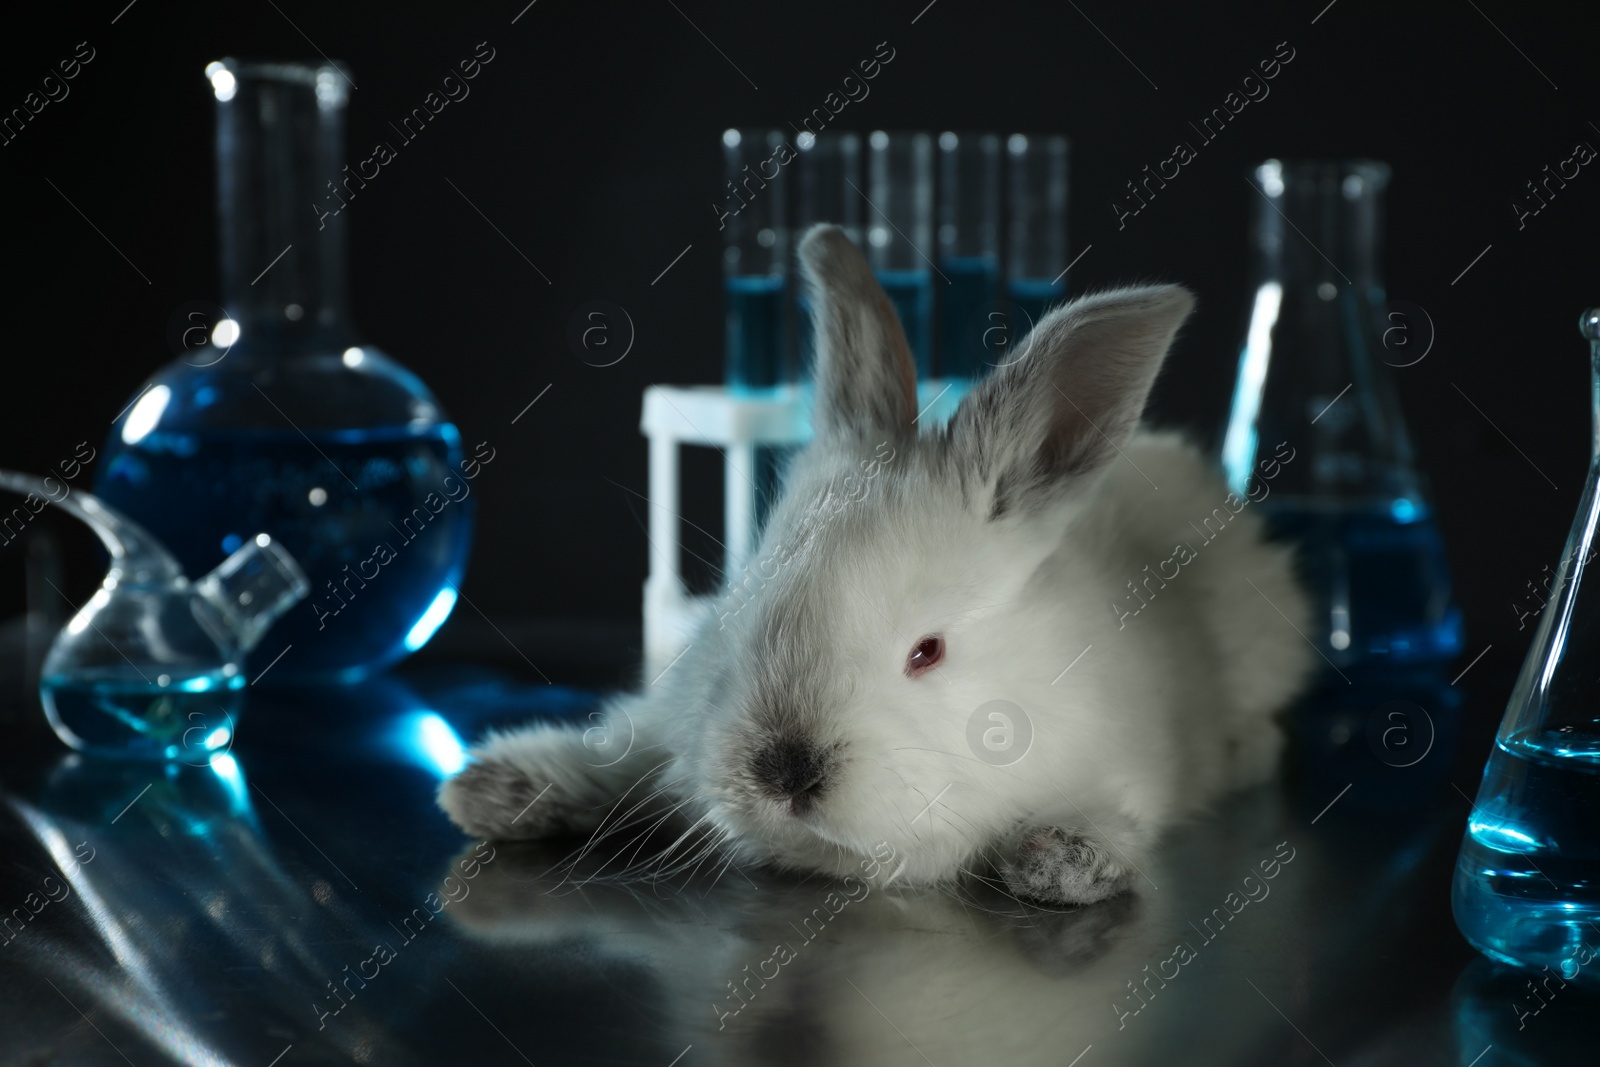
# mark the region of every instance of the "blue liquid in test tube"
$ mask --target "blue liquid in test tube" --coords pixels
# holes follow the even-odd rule
[[[733,275],[725,277],[726,325],[726,382],[735,389],[764,389],[781,384],[785,379],[783,303],[786,283],[784,275]]]
[[[1008,282],[1007,289],[1013,311],[1013,326],[1018,340],[1025,336],[1047,311],[1063,301],[1066,295],[1065,281],[1053,282],[1047,279],[1013,279]]]
[[[861,148],[859,135],[852,132],[823,132],[816,135],[804,130],[794,138],[799,157],[792,166],[796,167],[798,191],[794,233],[801,234],[814,225],[824,223],[836,225],[859,247],[863,247],[864,180],[861,174]],[[815,365],[815,335],[810,296],[798,291],[795,302],[798,363],[798,377],[803,381],[813,376]]]
[[[943,131],[939,136],[938,248],[939,274],[936,280],[938,334],[937,370],[941,378],[969,381],[980,377],[990,366],[1003,363],[1009,332],[1000,300],[1000,137],[993,133]]]
[[[930,325],[932,316],[933,280],[930,270],[878,270],[875,275],[892,303],[905,330],[908,344],[918,363],[918,379],[927,377],[924,354],[931,351]]]
[[[1011,198],[1010,205],[1007,294],[1012,306],[1012,330],[1016,341],[1024,337],[1045,313],[1067,295],[1067,255],[1066,222],[1068,165],[1068,143],[1064,137],[1015,134],[1006,138]]]
[[[933,378],[932,275],[932,137],[925,133],[886,132],[881,130],[869,134],[868,173],[872,208],[867,218],[867,256],[876,276],[896,307],[915,361],[918,379],[923,381]]]
[[[770,390],[795,381],[793,361],[789,357],[786,312],[788,280],[788,169],[781,164],[795,152],[780,130],[727,129],[723,138],[728,214],[724,221],[725,379],[730,389],[751,391]],[[757,534],[778,494],[783,455],[780,449],[756,447],[755,470],[744,473],[754,481]]]

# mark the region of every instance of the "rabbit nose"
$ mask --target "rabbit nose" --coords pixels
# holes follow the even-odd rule
[[[791,737],[780,737],[757,751],[751,761],[751,772],[760,787],[773,798],[790,800],[791,811],[798,811],[815,799],[828,775],[823,751],[810,741]]]

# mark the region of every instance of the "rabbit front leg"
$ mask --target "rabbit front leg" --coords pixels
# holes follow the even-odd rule
[[[453,821],[469,835],[494,840],[528,839],[586,832],[599,825],[612,805],[650,773],[661,760],[659,749],[639,733],[638,720],[619,702],[600,714],[598,723],[586,729],[565,725],[542,723],[491,735],[469,752],[469,766],[440,785],[437,801]]]
[[[1010,890],[1018,897],[1043,903],[1085,905],[1107,899],[1128,889],[1138,869],[1101,834],[1058,826],[1041,826],[1025,831],[998,865],[1000,875]]]

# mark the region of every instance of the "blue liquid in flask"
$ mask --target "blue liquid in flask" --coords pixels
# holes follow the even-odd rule
[[[1452,899],[1455,921],[1469,941],[1488,956],[1518,967],[1536,969],[1547,966],[1569,980],[1579,978],[1600,985],[1600,897],[1600,718],[1588,722],[1539,727],[1498,743],[1489,760],[1458,859]]]
[[[1372,501],[1363,506],[1297,506],[1294,501],[1268,498],[1261,503],[1273,535],[1297,546],[1296,556],[1307,588],[1319,593],[1317,629],[1310,635],[1333,662],[1412,664],[1446,661],[1460,653],[1463,639],[1462,616],[1453,600],[1442,538],[1427,504],[1405,498]]]
[[[59,732],[63,726],[83,750],[106,754],[193,762],[231,745],[244,677],[237,670],[181,675],[123,665],[43,678],[40,689],[47,713]]]
[[[417,430],[407,426],[338,430],[239,430],[223,428],[153,432],[129,446],[114,434],[95,494],[157,534],[190,575],[202,574],[256,531],[268,531],[297,559],[310,582],[310,595],[276,622],[247,660],[252,679],[282,653],[285,678],[348,680],[387,665],[423,645],[451,611],[465,566],[475,501],[460,468],[459,434],[451,423],[435,423]]]

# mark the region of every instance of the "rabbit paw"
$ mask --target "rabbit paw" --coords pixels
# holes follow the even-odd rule
[[[532,839],[579,831],[600,817],[583,801],[594,789],[586,774],[589,768],[574,752],[575,745],[581,748],[577,732],[546,727],[492,736],[470,753],[472,760],[461,772],[441,783],[436,800],[452,821],[469,835],[492,840]]]
[[[1026,832],[1010,859],[999,864],[999,872],[1008,887],[1019,897],[1052,904],[1090,904],[1109,898],[1128,887],[1131,872],[1103,845],[1085,836],[1055,827],[1042,827]]]

